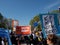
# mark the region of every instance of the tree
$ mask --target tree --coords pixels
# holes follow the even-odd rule
[[[53,10],[52,13],[59,13],[59,10]]]
[[[7,29],[12,29],[12,27],[10,23],[13,23],[11,22],[12,20],[13,19],[9,19],[5,18],[4,21],[6,28]]]
[[[0,24],[2,22],[3,18],[2,14],[0,12]]]
[[[33,19],[34,21],[39,22],[40,20],[40,19],[39,15],[36,15]]]
[[[4,18],[3,17],[1,13],[0,14],[0,20]]]
[[[41,31],[41,26],[42,25],[38,24],[37,29],[39,31]]]
[[[3,17],[1,13],[0,14],[0,28],[9,29],[13,29],[11,28],[13,27],[8,25],[9,22],[7,18]]]
[[[2,28],[6,25],[3,24],[3,17],[1,13],[0,14],[0,28]]]
[[[4,20],[5,28],[8,29],[8,21],[6,17]]]
[[[53,14],[60,13],[59,10],[54,10],[48,13],[55,13]]]
[[[33,22],[39,22],[40,20],[39,15],[35,15],[37,16],[33,17],[33,19],[31,19],[29,24],[32,25],[35,23]]]
[[[37,22],[38,24],[36,27],[36,31],[39,30],[41,30],[40,20],[40,16],[39,15],[41,14],[37,15],[34,17],[32,17],[34,18],[30,20],[31,30],[33,31],[35,27],[34,28],[34,23]]]

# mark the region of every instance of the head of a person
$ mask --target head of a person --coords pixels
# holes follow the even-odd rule
[[[57,40],[57,36],[54,34],[49,34],[47,37],[47,43],[48,45],[51,44],[55,44]]]
[[[2,41],[2,37],[0,37],[0,41]]]

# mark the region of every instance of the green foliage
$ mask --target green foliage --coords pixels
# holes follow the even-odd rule
[[[11,28],[13,27],[8,25],[9,23],[8,19],[3,17],[1,13],[0,14],[0,28],[9,29],[13,29]]]
[[[41,31],[41,25],[40,24],[37,26],[37,30],[40,31]]]
[[[30,25],[33,25],[34,21],[35,22],[32,18],[30,21]]]
[[[40,20],[39,15],[36,15],[33,19],[34,21],[39,22]]]
[[[35,27],[34,28],[34,22],[39,22],[38,25],[39,26],[35,26],[37,27],[36,30],[37,32],[37,30],[41,30],[40,19],[39,15],[35,15],[37,16],[33,17],[33,20],[32,18],[30,22],[31,28],[32,32],[33,31]]]
[[[0,20],[4,19],[3,18],[2,14],[0,12]]]
[[[0,28],[8,29],[6,27],[6,24],[4,23],[0,23]]]
[[[34,16],[36,17],[32,17],[34,18],[30,20],[30,25],[33,25],[34,22],[39,22],[40,20],[39,15]]]
[[[60,10],[54,10],[48,13],[55,13],[55,14],[60,12],[58,11]]]

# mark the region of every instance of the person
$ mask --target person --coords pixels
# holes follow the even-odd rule
[[[58,39],[56,35],[54,34],[49,34],[47,37],[47,44],[50,45],[57,45],[57,39]]]
[[[2,44],[3,45],[5,44],[4,39],[3,37],[1,42]]]
[[[33,44],[34,41],[33,36],[31,33],[30,38],[30,45]]]
[[[21,37],[20,43],[21,41],[21,44],[24,44],[25,43],[25,39],[23,35]]]
[[[4,42],[4,38],[2,37],[0,37],[0,45],[4,45],[5,43]]]
[[[4,38],[4,45],[8,45],[8,41],[7,38]]]
[[[0,36],[0,45],[2,45],[1,40],[2,42],[2,38]]]
[[[9,38],[11,38],[12,45],[17,45],[16,35],[15,34],[11,34],[13,35]]]

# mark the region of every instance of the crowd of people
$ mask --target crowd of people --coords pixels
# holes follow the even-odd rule
[[[43,39],[43,35],[38,36],[38,35],[33,33],[30,35],[16,35],[15,33],[11,33],[10,36],[11,41],[12,45],[19,45],[24,44],[29,45],[33,44],[34,45],[60,45],[60,41],[58,37],[59,36],[54,35],[56,34],[50,34],[46,36],[48,37],[44,38]],[[4,38],[0,37],[0,45],[8,45],[8,43],[6,39],[7,38]]]
[[[23,44],[32,45],[30,44],[37,45],[59,45],[60,44],[60,40],[59,40],[58,36],[54,35],[56,34],[51,34],[47,35],[46,39],[45,37],[44,39],[42,34],[39,36],[34,33],[31,33],[33,34],[26,36],[28,35],[23,35],[17,36],[13,34],[11,36],[11,41],[13,45],[16,44],[14,45]]]
[[[32,45],[31,44],[35,45],[39,44],[42,45],[42,37],[41,36],[39,37],[33,33],[30,35],[20,35],[18,36],[13,33],[12,32],[10,38],[11,36],[11,41],[13,45],[15,44],[15,45],[27,43],[25,44],[30,45],[28,44]]]
[[[0,45],[8,45],[8,42],[6,38],[0,37]]]

